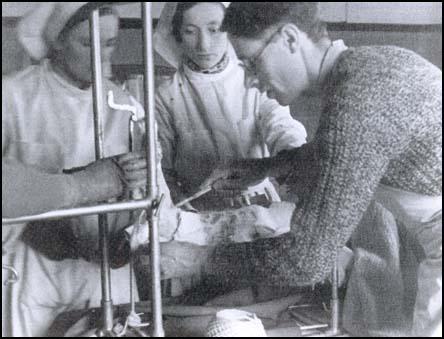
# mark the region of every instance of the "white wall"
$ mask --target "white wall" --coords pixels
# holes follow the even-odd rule
[[[367,23],[392,24],[442,24],[442,2],[390,2],[386,3],[378,2],[321,2],[321,16],[325,21],[330,22]],[[17,17],[21,16],[36,5],[32,2],[2,2],[2,17]],[[140,18],[140,3],[122,4],[117,6],[118,10],[122,17],[127,18]],[[159,18],[160,14],[165,2],[153,2],[153,17]]]
[[[36,2],[2,2],[2,17],[20,17],[35,6]],[[121,5],[117,6],[118,10],[122,17],[135,18],[140,17],[140,4],[135,3],[133,4],[125,5]],[[164,2],[153,2],[153,17],[158,18],[164,5]]]

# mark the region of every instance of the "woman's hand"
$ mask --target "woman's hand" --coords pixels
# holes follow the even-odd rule
[[[250,186],[256,185],[262,181],[268,176],[270,165],[269,159],[243,159],[241,160],[235,160],[229,161],[218,166],[203,183],[200,187],[202,188],[211,187],[217,191],[223,191],[238,192],[239,194],[244,190]]]

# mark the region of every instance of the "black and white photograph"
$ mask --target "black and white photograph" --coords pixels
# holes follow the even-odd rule
[[[442,2],[2,2],[2,337],[442,337]]]

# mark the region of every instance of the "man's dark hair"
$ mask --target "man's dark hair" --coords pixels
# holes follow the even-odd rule
[[[184,13],[188,10],[199,4],[203,3],[201,2],[178,2],[177,6],[172,22],[172,32],[175,39],[178,43],[182,42],[181,32],[181,28],[182,26]],[[224,10],[225,12],[225,7],[221,4],[220,3],[221,6]]]
[[[249,38],[258,38],[269,28],[275,25],[290,23],[295,25],[309,36],[313,41],[317,42],[322,38],[328,36],[325,23],[320,19],[319,12],[319,2],[232,2],[226,13],[222,27],[222,31],[225,31],[234,36]]]

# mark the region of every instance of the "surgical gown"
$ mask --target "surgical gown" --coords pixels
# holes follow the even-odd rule
[[[307,133],[303,125],[291,117],[288,107],[283,107],[254,88],[246,88],[244,71],[236,57],[232,57],[226,69],[216,74],[206,74],[193,71],[183,64],[173,78],[160,86],[156,98],[156,110],[159,128],[159,136],[163,153],[162,164],[165,174],[173,173],[177,176],[173,179],[181,183],[184,193],[192,193],[206,179],[218,162],[229,159],[252,158],[261,158],[276,154],[283,150],[299,147],[306,142]],[[269,182],[268,189],[275,190]],[[172,183],[166,174],[168,184]]]
[[[41,65],[32,66],[2,82],[2,158],[20,162],[28,166],[32,166],[48,173],[61,173],[63,169],[84,166],[95,160],[92,94],[91,90],[82,90],[71,85],[53,71],[49,62],[45,60]],[[55,261],[51,260],[24,243],[20,237],[26,225],[15,225],[2,227],[2,245],[7,254],[2,256],[2,263],[14,266],[20,274],[20,280],[15,284],[2,288],[2,334],[9,336],[43,336],[56,317],[62,312],[89,307],[100,306],[101,295],[100,282],[100,265],[83,259]],[[108,109],[104,117],[104,143],[105,157],[129,152],[128,138],[129,112]],[[72,228],[81,245],[82,256],[94,261],[97,247],[97,216],[62,220]],[[129,302],[129,279],[128,266],[118,270],[113,270],[111,275],[113,290],[113,304]],[[139,116],[143,114],[142,108],[127,94],[106,81],[106,90],[113,90],[116,103],[137,105]],[[127,212],[109,216],[110,231],[129,225],[129,220]],[[1,280],[7,279],[3,270]]]
[[[261,158],[276,154],[280,151],[299,147],[306,142],[307,134],[303,125],[291,117],[289,107],[284,107],[255,88],[246,88],[245,83],[245,72],[236,56],[231,54],[229,64],[222,72],[214,74],[206,74],[194,71],[185,65],[181,65],[173,77],[159,86],[156,98],[156,116],[159,128],[159,137],[163,151],[162,168],[173,198],[176,202],[194,193],[219,162],[230,159]],[[212,275],[210,280],[217,284],[218,281],[235,281],[231,277],[245,276],[245,265],[249,266],[248,259],[252,254],[251,245],[237,245],[217,246],[212,261],[207,267],[212,267],[211,271],[206,270],[206,274]],[[219,196],[211,192],[193,201],[192,206],[199,210],[223,210],[240,206],[230,203],[233,199]],[[265,195],[273,201],[280,201],[276,188],[267,178],[265,181],[242,193],[248,196]],[[202,276],[182,278],[181,282],[173,281],[179,294],[202,280]]]

